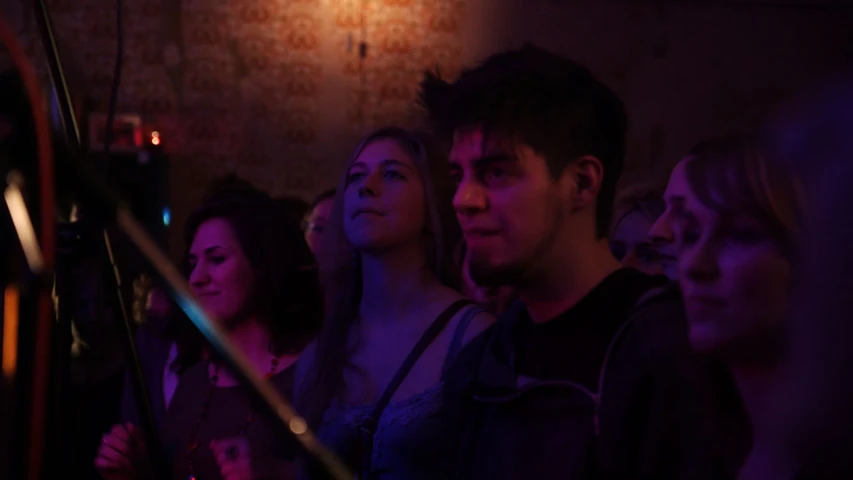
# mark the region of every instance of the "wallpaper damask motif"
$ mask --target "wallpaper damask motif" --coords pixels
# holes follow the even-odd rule
[[[137,0],[124,2],[125,51],[118,109],[143,114],[149,124],[159,128],[164,148],[171,154],[171,187],[174,218],[179,225],[202,193],[207,181],[233,170],[273,193],[309,196],[336,182],[339,168],[359,137],[376,127],[389,124],[414,125],[420,123],[413,100],[423,69],[437,67],[451,75],[460,68],[459,27],[464,5],[462,0]],[[86,97],[95,110],[105,110],[112,78],[116,39],[116,21],[112,2],[101,0],[49,0],[49,5],[61,51],[76,95]],[[21,1],[17,27],[37,65],[44,68],[37,31],[25,0]],[[360,57],[360,42],[367,44],[364,58]],[[344,99],[340,104],[329,104],[333,98]]]
[[[412,102],[425,69],[438,69],[449,78],[454,78],[461,65],[461,52],[458,35],[459,25],[464,9],[463,2],[456,0],[340,0],[333,2],[336,28],[347,32],[346,46],[338,49],[349,81],[347,115],[350,126],[360,132],[393,123],[401,123],[412,126],[418,122],[418,112]],[[367,44],[364,60],[353,56],[351,51],[358,50],[361,41]]]
[[[583,63],[615,89],[625,101],[632,119],[623,182],[665,181],[672,164],[697,141],[715,135],[753,128],[788,95],[852,57],[851,16],[836,9],[781,7],[745,7],[742,2],[562,2],[538,0],[125,0],[126,55],[119,104],[122,111],[141,112],[162,131],[163,144],[172,156],[171,190],[175,225],[180,223],[199,197],[206,181],[229,171],[238,172],[274,194],[293,193],[308,196],[336,183],[341,167],[360,136],[383,124],[419,125],[418,112],[412,102],[423,69],[438,68],[444,78],[454,78],[462,66],[500,50],[532,42]],[[113,68],[115,21],[110,0],[48,0],[75,92],[84,92],[98,110],[105,106]],[[40,48],[32,19],[27,17],[30,0],[2,0],[0,10],[9,11],[38,65]],[[364,58],[359,55],[362,41],[367,45]]]

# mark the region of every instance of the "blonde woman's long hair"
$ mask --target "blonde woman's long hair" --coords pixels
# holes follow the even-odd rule
[[[331,401],[343,393],[345,368],[350,366],[349,358],[353,352],[353,343],[350,336],[358,322],[358,313],[362,292],[362,274],[360,254],[349,242],[344,231],[344,197],[347,185],[348,170],[365,148],[377,141],[390,140],[397,142],[411,156],[418,175],[424,184],[426,209],[423,241],[429,270],[441,283],[459,290],[460,274],[453,257],[453,249],[459,237],[459,229],[452,206],[453,185],[448,172],[446,159],[426,136],[397,127],[385,127],[369,134],[360,141],[348,160],[341,177],[323,239],[324,262],[320,262],[321,278],[328,300],[324,326],[317,340],[313,364],[298,395],[298,405],[310,424],[317,426]]]
[[[702,148],[686,165],[687,180],[693,192],[704,205],[716,211],[745,214],[760,221],[770,228],[776,239],[785,246],[793,248],[799,241],[803,228],[804,193],[802,184],[794,168],[782,162],[772,161],[770,151],[762,140],[748,136],[731,136],[712,140],[704,143]]]

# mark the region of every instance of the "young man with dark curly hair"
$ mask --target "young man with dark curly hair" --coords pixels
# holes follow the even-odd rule
[[[700,420],[715,416],[705,406],[706,369],[689,348],[681,300],[664,276],[652,276],[620,265],[607,248],[606,236],[625,153],[627,116],[622,100],[584,67],[534,46],[494,55],[450,84],[428,75],[422,86],[422,98],[438,131],[453,141],[448,161],[459,185],[453,203],[467,243],[472,280],[483,286],[512,286],[520,300],[502,316],[495,326],[468,346],[446,378],[445,391],[449,425],[459,429],[461,441],[458,477],[498,479],[545,478],[587,479],[592,478],[636,479],[705,478],[718,469],[726,472],[725,455],[705,447],[714,442],[711,427],[706,431]]]

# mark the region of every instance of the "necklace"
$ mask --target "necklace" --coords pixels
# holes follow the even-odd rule
[[[199,438],[199,432],[201,424],[208,418],[213,394],[217,387],[218,382],[219,364],[213,363],[214,370],[213,374],[209,379],[209,387],[200,417],[194,426],[192,439],[189,448],[189,473],[188,480],[196,480],[194,469],[194,456],[200,445]],[[239,436],[244,437],[255,416],[254,409],[251,409],[239,432]],[[279,362],[279,357],[272,356],[270,370],[265,376],[266,379],[271,378],[276,372]]]

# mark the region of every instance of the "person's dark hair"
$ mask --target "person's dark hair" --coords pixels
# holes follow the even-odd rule
[[[701,141],[695,144],[688,152],[687,156],[696,156],[704,153],[710,151],[717,149],[719,144],[723,139],[720,137],[716,137]]]
[[[315,208],[324,201],[329,200],[334,198],[337,192],[337,188],[331,188],[324,191],[317,195],[310,205],[309,212]]]
[[[263,191],[241,187],[232,190],[220,189],[188,217],[185,232],[187,251],[198,229],[205,221],[215,218],[225,219],[232,228],[240,247],[256,274],[255,289],[251,299],[261,321],[266,323],[273,338],[271,349],[274,353],[295,352],[301,350],[319,329],[322,321],[322,297],[316,270],[312,267],[313,259],[297,223],[283,219],[279,206]]]
[[[294,196],[285,195],[275,199],[284,220],[290,223],[301,227],[304,217],[309,213],[310,209],[309,203],[301,198]]]
[[[603,164],[604,176],[596,205],[596,233],[599,238],[607,235],[618,181],[623,168],[628,120],[623,102],[612,90],[600,81],[585,67],[537,47],[529,45],[523,48],[493,55],[477,67],[464,71],[456,82],[447,83],[428,71],[421,85],[420,101],[428,111],[434,129],[445,138],[459,130],[482,127],[487,137],[494,135],[501,140],[522,142],[545,157],[552,175],[557,178],[567,165],[583,155],[595,156]]]
[[[203,204],[215,201],[219,198],[238,198],[243,195],[252,197],[262,192],[247,180],[234,173],[230,173],[215,179],[210,182],[202,201]]]

